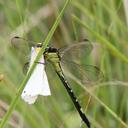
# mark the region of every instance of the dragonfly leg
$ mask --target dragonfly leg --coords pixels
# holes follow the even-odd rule
[[[36,63],[45,65],[45,61],[44,63],[42,62],[34,62]]]

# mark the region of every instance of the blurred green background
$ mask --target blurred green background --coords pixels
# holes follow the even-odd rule
[[[97,65],[104,74],[104,79],[101,83],[97,84],[93,87],[88,86],[87,88],[94,94],[91,98],[86,89],[79,86],[74,82],[72,86],[80,100],[84,110],[86,108],[86,113],[92,125],[92,128],[128,128],[128,89],[127,91],[128,83],[128,67],[127,65],[128,61],[127,57],[128,51],[128,0],[92,0],[94,1],[86,0],[87,1],[79,0],[72,0],[65,11],[61,22],[57,28],[51,40],[50,45],[58,48],[72,44],[76,41],[87,38],[93,43],[93,49],[92,53],[88,58],[86,63]],[[25,76],[22,72],[22,64],[15,53],[11,49],[11,41],[12,37],[17,36],[25,37],[26,39],[35,41],[36,42],[43,42],[61,9],[64,4],[65,0],[20,0],[1,0],[0,3],[0,121],[8,108],[12,100],[15,96],[20,85]],[[80,118],[73,105],[62,84],[53,70],[52,66],[50,66],[47,71],[49,81],[52,94],[50,97],[44,97],[40,96],[34,105],[28,105],[20,99],[17,104],[16,108],[6,126],[6,128],[79,128],[81,123]],[[76,16],[80,19],[79,23],[75,20],[74,16]]]

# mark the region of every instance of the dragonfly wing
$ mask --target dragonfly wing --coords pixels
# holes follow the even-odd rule
[[[11,45],[14,51],[18,53],[18,55],[22,54],[20,55],[25,56],[23,55],[28,56],[28,54],[29,54],[31,49],[29,49],[33,46],[30,46],[30,45],[29,41],[28,41],[23,38],[17,37],[13,37],[11,40]]]
[[[11,40],[11,49],[14,54],[19,61],[21,65],[24,65],[23,70],[23,72],[27,72],[27,68],[29,64],[28,61],[29,63],[30,58],[30,54],[31,48],[33,45],[32,43],[27,40],[23,38],[19,37],[13,37]]]
[[[45,66],[42,64],[37,64],[37,65],[33,73],[27,83],[23,91],[21,96],[23,100],[27,102],[29,104],[33,104],[36,100],[39,94],[40,95],[46,96],[51,95],[51,94],[48,82],[47,76],[45,70]],[[35,50],[35,49],[32,48],[32,53],[31,55],[30,68],[33,63],[35,59],[37,54]],[[40,61],[42,63],[44,63],[44,60],[43,55]]]
[[[12,46],[16,48],[16,49],[20,49],[22,47],[23,49],[24,45],[26,47],[27,46],[31,47],[36,45],[35,44],[33,41],[30,41],[26,39],[21,37],[16,36],[12,38],[11,41]]]
[[[80,61],[85,60],[85,56],[86,58],[90,53],[91,52],[93,47],[91,43],[86,39],[86,40],[79,43],[75,43],[67,47],[60,49],[59,50],[60,55],[62,60],[69,60],[69,56],[73,61],[77,62]]]
[[[78,80],[84,85],[90,85],[90,84],[92,85],[98,82],[102,81],[104,76],[102,72],[98,67],[91,65],[83,65],[85,64],[81,65],[71,61],[65,61],[67,62],[63,61],[61,62],[63,71],[66,77],[67,76],[69,78],[77,79]]]

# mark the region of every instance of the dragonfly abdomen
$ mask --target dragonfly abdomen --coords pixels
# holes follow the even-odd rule
[[[75,95],[68,82],[65,78],[65,77],[61,69],[59,72],[56,70],[56,72],[58,75],[63,84],[71,98],[79,114],[81,118],[88,127],[88,128],[92,127],[90,125],[90,123],[83,111],[82,108],[79,103]],[[61,67],[59,63],[60,69],[62,68]]]

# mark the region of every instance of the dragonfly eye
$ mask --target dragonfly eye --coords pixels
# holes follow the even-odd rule
[[[48,52],[55,53],[59,52],[58,51],[56,48],[50,47],[48,48]]]

